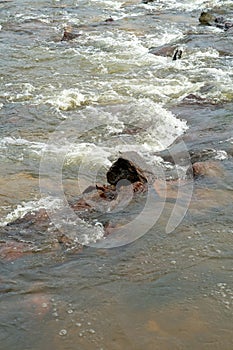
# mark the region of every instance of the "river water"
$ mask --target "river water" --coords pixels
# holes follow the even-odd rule
[[[217,349],[232,350],[233,338],[233,171],[233,91],[233,49],[232,30],[225,31],[214,26],[201,26],[198,21],[201,11],[212,10],[215,15],[232,20],[233,0],[189,0],[142,2],[137,0],[23,1],[0,0],[1,87],[0,96],[1,140],[0,196],[1,264],[0,279],[1,283],[0,346],[2,350],[80,349],[84,350],[151,349]],[[32,210],[42,208],[56,210],[64,199],[75,200],[89,184],[106,182],[105,175],[111,164],[123,152],[134,152],[143,164],[158,172],[155,187],[161,198],[165,183],[166,200],[149,201],[141,215],[137,212],[145,202],[146,193],[137,197],[135,201],[130,197],[129,205],[110,214],[114,223],[123,225],[124,234],[115,240],[110,237],[107,250],[103,236],[103,212],[90,222],[81,219],[72,226],[66,221],[67,234],[74,244],[61,247],[51,227],[7,225]],[[193,160],[214,162],[215,168],[209,175],[193,180],[185,174],[191,162],[189,154]],[[72,41],[61,41],[64,29],[70,26],[78,36]],[[172,61],[172,53],[176,47],[183,50],[182,59]],[[134,223],[130,226],[124,225],[127,220]]]

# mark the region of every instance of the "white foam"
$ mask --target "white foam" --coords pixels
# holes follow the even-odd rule
[[[229,143],[233,144],[233,137],[231,137],[225,140],[227,142],[231,142]],[[222,143],[225,141],[221,141],[218,143]]]
[[[146,35],[147,43],[146,42],[147,47],[151,48],[152,47],[158,47],[163,45],[168,44],[175,41],[183,38],[184,36],[183,32],[174,26],[170,26],[169,28],[164,28],[159,34],[148,34]]]
[[[5,226],[9,223],[19,218],[23,218],[27,213],[44,208],[45,209],[53,209],[60,208],[62,204],[62,200],[51,197],[45,197],[47,198],[42,198],[38,200],[34,201],[24,202],[16,207],[12,212],[8,213],[6,217],[2,219],[0,219],[0,226]]]
[[[9,92],[5,92],[1,95],[6,98],[10,101],[15,102],[20,102],[27,101],[33,98],[34,97],[34,93],[36,89],[33,85],[29,83],[16,84],[10,83],[12,84],[8,84],[5,86],[9,88],[13,87],[14,91],[14,92],[10,90]],[[16,92],[18,90],[21,92]]]
[[[67,219],[62,219],[59,221],[57,220],[53,222],[53,216],[49,215],[52,222],[58,230],[60,226],[61,231],[70,239],[72,239],[74,243],[85,245],[96,242],[104,237],[104,228],[101,222],[97,222],[91,224],[83,220],[76,215],[75,220]],[[52,212],[61,210],[61,215],[62,217],[63,201],[58,198],[49,197],[45,197],[35,201],[23,202],[22,204],[17,206],[12,212],[8,213],[6,217],[0,220],[0,227],[3,227],[19,218],[23,218],[27,213],[32,212],[38,211],[39,209],[43,209],[52,210]],[[47,229],[50,231],[51,227]]]
[[[103,239],[105,232],[102,223],[98,222],[91,224],[81,219],[77,218],[77,220],[66,222],[63,223],[63,229],[66,233],[66,235],[76,243],[83,245],[89,245],[90,243],[94,243],[101,239]],[[78,225],[78,230],[77,228]]]
[[[124,152],[128,150],[138,151],[142,154],[147,154],[147,160],[155,152],[162,150],[169,146],[177,137],[183,134],[188,127],[186,121],[177,118],[161,104],[153,102],[150,98],[139,98],[138,100],[132,99],[130,103],[111,106],[101,107],[88,106],[81,111],[79,115],[74,115],[74,119],[65,121],[65,124],[61,123],[59,132],[55,131],[48,143],[32,141],[20,138],[6,137],[0,141],[0,148],[5,149],[11,148],[12,149],[19,147],[23,157],[29,157],[31,153],[39,158],[45,153],[60,157],[64,157],[64,166],[68,166],[88,162],[94,167],[104,166],[106,169],[110,164],[109,160],[112,156],[116,156],[118,152]],[[87,131],[90,130],[92,135],[91,139],[85,138],[85,130],[79,133],[79,124],[83,123],[87,126]],[[130,133],[135,127],[139,130],[135,133]],[[129,134],[123,132],[125,129],[129,130]],[[93,125],[93,118],[98,123]],[[131,86],[130,88],[137,88],[137,86]],[[72,131],[71,138],[68,137]],[[18,149],[17,151],[17,160],[18,158]]]
[[[228,156],[226,151],[224,150],[217,150],[214,159],[219,160],[223,160],[228,159]]]
[[[37,142],[32,142],[22,138],[6,137],[5,137],[1,140],[0,141],[0,147],[3,148],[8,148],[9,145],[20,146],[28,146],[34,148],[39,148],[40,150],[44,144],[45,143]]]
[[[85,143],[81,143],[77,145],[69,145],[72,146],[67,149],[65,165],[70,166],[68,165],[77,164],[81,162],[85,167],[85,163],[89,164],[89,169],[98,167],[101,165],[108,167],[112,164],[111,163],[108,159],[111,155],[111,153],[109,149],[93,144]]]
[[[89,0],[89,2],[97,5],[98,6],[105,7],[103,8],[108,9],[112,11],[113,10],[120,10],[122,6],[122,1],[103,0]]]
[[[222,6],[223,1],[221,0],[192,0],[194,1],[186,0],[175,0],[177,1],[171,0],[163,0],[159,1],[159,4],[152,2],[151,4],[149,3],[143,6],[147,7],[145,8],[153,9],[164,8],[169,9],[173,9],[189,11],[200,10],[208,9],[216,7]],[[232,5],[232,0],[225,0],[224,3],[225,6],[230,5]]]
[[[65,89],[62,91],[57,95],[56,95],[52,98],[47,99],[46,102],[61,110],[66,111],[77,108],[79,106],[80,106],[85,103],[86,98],[85,97],[79,90],[75,88],[70,88],[72,89]]]

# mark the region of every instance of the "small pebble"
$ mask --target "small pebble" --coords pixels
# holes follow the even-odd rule
[[[94,329],[89,329],[89,333],[94,334],[96,333]]]
[[[61,336],[65,336],[67,334],[67,330],[63,329],[61,331],[60,329],[59,335]]]

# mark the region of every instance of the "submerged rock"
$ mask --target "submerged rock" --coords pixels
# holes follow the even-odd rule
[[[131,200],[133,193],[143,192],[147,190],[147,178],[143,171],[129,160],[120,157],[116,162],[113,163],[106,175],[109,184],[105,185],[96,184],[96,186],[89,186],[78,199],[68,203],[70,207],[74,212],[80,213],[80,217],[88,219],[92,212],[102,212],[104,213],[113,210],[121,205],[121,202],[126,203],[127,199]],[[30,212],[7,225],[9,227],[15,227],[18,225],[23,229],[27,229],[32,226],[37,230],[46,231],[50,225],[50,221],[49,210],[43,209],[43,208],[36,211]]]
[[[0,242],[0,256],[1,260],[8,261],[13,261],[22,257],[28,254],[31,254],[32,252],[31,248],[29,244],[25,242],[26,243],[14,241],[7,241],[5,242]]]
[[[148,187],[148,183],[152,185],[159,197],[164,199],[171,198],[176,199],[178,194],[177,190],[181,183],[180,180],[169,181],[150,179],[150,173],[147,174],[147,170],[143,171],[139,166],[128,159],[121,157],[112,164],[106,175],[108,181],[108,185],[101,185],[89,186],[82,194],[79,198],[68,203],[70,209],[77,213],[77,218],[93,224],[96,220],[96,214],[104,229],[104,237],[112,233],[129,219],[130,212],[126,213],[126,217],[122,215],[120,221],[118,217],[114,222],[113,215],[127,207],[138,193],[147,191]],[[44,239],[44,235],[48,234],[51,249],[56,250],[74,246],[73,235],[69,236],[70,231],[60,230],[57,225],[53,227],[52,222],[54,217],[50,216],[50,211],[43,208],[36,211],[28,212],[25,216],[10,223],[5,227],[7,240],[10,237],[17,239],[27,237],[27,242],[23,240],[22,243],[3,242],[0,246],[0,256],[6,261],[11,261],[27,254],[33,252],[33,242],[28,241],[28,238],[39,234]],[[187,175],[195,178],[200,176],[219,177],[223,175],[223,170],[219,162],[215,161],[193,162],[188,170]],[[52,215],[55,213],[55,218],[59,218],[66,226],[67,215],[66,208],[52,210]],[[77,252],[82,249],[81,243],[77,243]],[[75,234],[79,226],[74,226]],[[69,225],[69,230],[74,228]]]
[[[219,162],[211,161],[206,161],[202,162],[197,162],[192,165],[191,169],[188,169],[189,172],[192,172],[193,176],[196,177],[202,176],[215,177],[222,177],[223,175],[223,170]]]
[[[114,20],[111,16],[104,21],[106,23],[113,22]]]
[[[218,151],[210,148],[211,149],[195,150],[189,152],[190,154],[191,163],[193,164],[198,162],[213,161],[214,158],[217,159],[216,157],[218,156]]]
[[[78,33],[73,33],[72,30],[73,30],[71,26],[67,26],[64,30],[63,36],[61,40],[62,41],[69,41],[74,39],[82,35]]]

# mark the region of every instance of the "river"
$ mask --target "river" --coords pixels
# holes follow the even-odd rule
[[[1,17],[0,22],[1,67],[0,90],[0,155],[1,159],[0,178],[0,302],[0,350],[48,350],[52,348],[74,350],[141,350],[232,349],[233,339],[233,127],[233,50],[232,29],[226,30],[213,26],[200,25],[198,18],[202,11],[210,11],[218,17],[232,20],[233,0],[162,0],[143,2],[139,0],[75,0],[39,1],[2,0],[0,4]],[[98,214],[89,220],[73,216],[67,201],[75,201],[87,186],[97,183],[106,183],[106,172],[121,153],[131,155],[156,175],[155,189],[159,195],[154,199],[152,193],[139,195],[135,201],[129,194],[123,207],[117,207],[110,213],[100,208]],[[42,208],[51,211],[51,225],[45,228],[32,225],[10,224],[31,211]],[[193,161],[207,161],[214,165],[213,170],[195,180],[186,173]],[[103,225],[106,217],[124,228],[114,235],[103,238]],[[57,230],[62,230],[72,243],[68,245],[61,245],[56,237]],[[65,29],[77,35],[73,40],[61,40]],[[176,47],[182,51],[181,59],[171,60]],[[57,207],[65,212],[66,218],[56,214]]]

